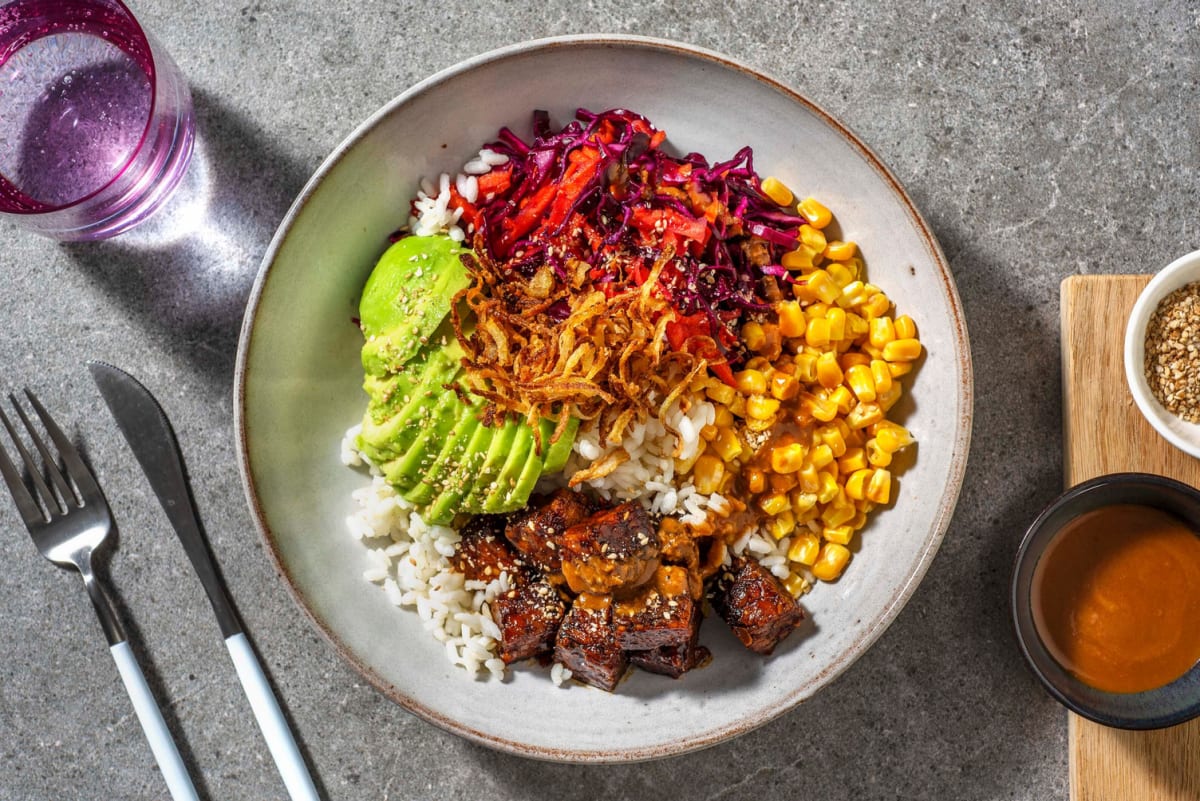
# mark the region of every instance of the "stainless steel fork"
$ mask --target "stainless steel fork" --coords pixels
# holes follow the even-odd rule
[[[198,801],[196,792],[160,711],[128,643],[123,626],[104,587],[95,574],[93,559],[113,528],[112,515],[100,487],[79,454],[33,393],[28,390],[24,393],[57,451],[57,457],[44,441],[15,395],[8,397],[42,461],[41,467],[23,442],[8,415],[0,407],[0,420],[10,437],[32,485],[32,492],[4,449],[0,446],[0,472],[39,552],[47,559],[63,568],[73,568],[81,574],[125,686],[174,801]]]

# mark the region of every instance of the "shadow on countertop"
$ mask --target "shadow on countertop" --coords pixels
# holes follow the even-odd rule
[[[242,316],[262,257],[279,222],[307,180],[310,169],[291,160],[264,137],[258,126],[203,90],[193,89],[197,134],[196,147],[190,167],[175,195],[147,223],[108,241],[63,245],[73,262],[92,278],[104,294],[115,297],[146,330],[147,336],[190,363],[208,386],[224,391],[231,387]]]

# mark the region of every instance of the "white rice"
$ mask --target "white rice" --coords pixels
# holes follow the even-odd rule
[[[500,631],[491,615],[490,606],[498,595],[510,589],[507,573],[490,582],[468,581],[451,567],[449,557],[454,554],[459,538],[457,531],[447,526],[430,525],[390,486],[374,466],[353,446],[361,425],[348,430],[341,446],[342,462],[352,466],[369,464],[372,476],[371,484],[353,491],[352,497],[358,509],[345,520],[349,532],[365,544],[367,565],[363,572],[363,578],[380,586],[392,604],[415,609],[426,631],[443,644],[449,660],[473,675],[488,674],[502,679],[506,665],[496,654]]]
[[[483,148],[477,156],[465,164],[462,172],[452,179],[448,174],[441,174],[436,184],[428,179],[422,179],[414,206],[414,213],[409,217],[408,225],[413,235],[426,236],[442,233],[459,242],[465,241],[468,235],[474,234],[473,226],[468,224],[465,228],[460,226],[461,210],[449,208],[451,181],[459,194],[471,204],[491,198],[479,198],[478,176],[490,172],[493,168],[508,163],[508,156]]]
[[[628,427],[619,446],[600,442],[598,430],[581,432],[573,445],[573,452],[563,473],[566,478],[613,452],[623,450],[631,457],[607,476],[582,483],[607,501],[637,500],[651,513],[675,516],[684,523],[701,524],[710,513],[726,514],[731,510],[728,502],[720,493],[701,494],[690,477],[679,478],[679,473],[687,474],[702,449],[700,430],[715,421],[715,407],[699,395],[676,402],[667,409],[665,422],[656,417]]]

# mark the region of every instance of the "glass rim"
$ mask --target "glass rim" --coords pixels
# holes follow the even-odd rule
[[[115,7],[131,23],[130,38],[144,48],[145,63],[134,54],[127,51],[120,42],[104,36],[105,40],[111,42],[145,68],[150,85],[150,105],[145,123],[136,145],[131,148],[126,158],[108,180],[94,190],[74,200],[59,204],[49,204],[29,198],[37,208],[6,208],[5,192],[0,192],[0,213],[18,216],[30,216],[49,215],[79,207],[108,191],[127,171],[142,151],[149,137],[159,103],[158,67],[155,55],[155,43],[128,6],[121,0],[89,0],[94,4]],[[0,66],[6,63],[13,53],[38,40],[68,30],[76,30],[65,23],[58,24],[23,43],[13,51],[0,58]],[[7,176],[0,172],[0,185],[12,190],[17,195],[25,196]],[[15,0],[0,8],[26,4],[30,0]],[[84,33],[93,33],[85,28]]]

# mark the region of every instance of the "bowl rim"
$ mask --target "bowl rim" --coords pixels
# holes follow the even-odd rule
[[[720,743],[764,725],[824,688],[857,661],[891,625],[924,578],[946,534],[962,488],[970,446],[974,407],[973,366],[965,315],[949,263],[927,222],[892,171],[853,131],[814,102],[776,78],[722,54],[698,46],[656,37],[599,33],[545,37],[514,43],[478,54],[439,71],[408,88],[380,107],[340,142],[313,173],[285,215],[268,246],[248,298],[239,337],[233,388],[234,430],[240,478],[255,527],[276,570],[297,605],[340,656],[382,694],[415,716],[471,741],[517,755],[556,762],[601,763],[640,761],[684,754]],[[949,306],[951,338],[958,351],[960,413],[948,462],[948,483],[938,502],[930,530],[905,581],[900,583],[851,653],[840,654],[806,689],[797,690],[783,697],[775,707],[685,740],[646,746],[597,750],[544,748],[482,732],[440,714],[391,684],[365,663],[315,613],[282,560],[255,487],[249,459],[245,409],[247,368],[255,345],[255,326],[274,262],[300,214],[327,175],[380,122],[413,99],[460,75],[499,61],[578,45],[649,49],[696,59],[743,74],[773,89],[813,114],[842,137],[886,184],[905,211],[935,267]]]
[[[1188,423],[1167,410],[1153,394],[1144,376],[1145,334],[1150,318],[1161,301],[1171,292],[1189,283],[1200,281],[1200,249],[1178,257],[1157,273],[1139,294],[1127,320],[1123,348],[1124,371],[1128,387],[1138,409],[1155,430],[1175,447],[1196,458],[1200,458],[1200,424]],[[1172,423],[1193,434],[1194,438],[1185,437]],[[1179,276],[1190,271],[1194,273],[1190,280],[1181,281]]]
[[[1177,725],[1200,716],[1200,661],[1170,684],[1138,693],[1111,693],[1091,687],[1067,673],[1049,654],[1038,633],[1030,599],[1037,561],[1056,537],[1054,533],[1046,534],[1044,526],[1062,510],[1098,493],[1111,493],[1113,486],[1140,487],[1177,493],[1193,501],[1200,515],[1200,490],[1174,478],[1145,472],[1118,472],[1093,477],[1064,491],[1044,507],[1024,533],[1014,559],[1009,591],[1010,623],[1026,665],[1050,695],[1071,711],[1089,720],[1110,727],[1131,730],[1151,730]],[[1150,715],[1135,714],[1131,709],[1138,699],[1143,699],[1153,705],[1170,706],[1170,711]],[[1187,689],[1191,688],[1192,700],[1179,705],[1168,703]],[[1131,502],[1119,499],[1103,500],[1079,513],[1114,504]],[[1054,665],[1058,670],[1046,671],[1042,665]]]

